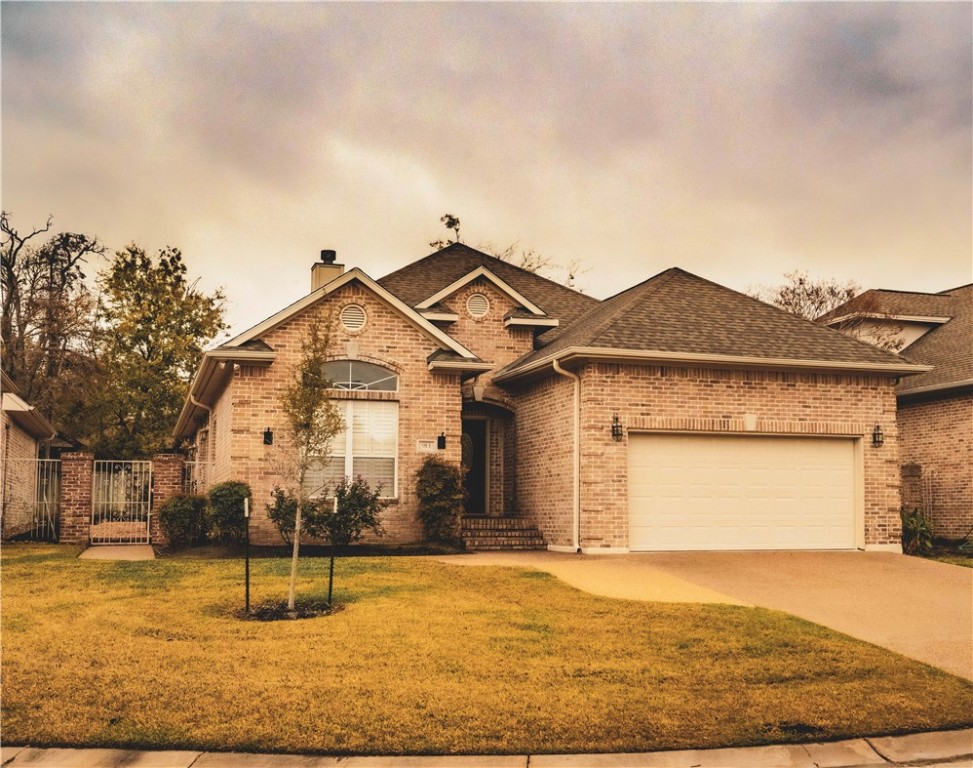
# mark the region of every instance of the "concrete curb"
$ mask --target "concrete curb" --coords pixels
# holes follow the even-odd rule
[[[185,751],[142,751],[107,749],[43,749],[26,746],[0,746],[0,765],[12,768],[862,768],[877,766],[973,767],[973,733],[972,729],[924,733],[902,736],[863,738],[835,742],[753,747],[624,754],[479,756],[408,756],[338,757]]]

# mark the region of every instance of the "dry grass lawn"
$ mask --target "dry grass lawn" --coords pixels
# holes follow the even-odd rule
[[[138,747],[336,753],[501,753],[650,750],[815,740],[973,725],[973,684],[782,613],[753,608],[627,602],[586,595],[536,571],[501,568],[462,568],[414,558],[347,558],[337,562],[336,597],[345,607],[333,616],[293,622],[244,622],[234,615],[242,606],[242,561],[173,559],[144,562],[78,561],[72,548],[41,545],[8,545],[2,549],[2,607],[3,739],[10,744]],[[254,601],[283,598],[288,561],[266,559],[253,562]],[[320,597],[328,567],[325,559],[302,561],[302,594]]]

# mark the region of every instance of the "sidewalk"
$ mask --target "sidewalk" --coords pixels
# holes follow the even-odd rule
[[[104,749],[44,749],[6,746],[0,747],[0,765],[12,768],[339,768],[535,768],[863,768],[922,765],[931,768],[973,767],[973,729],[889,737],[878,737],[826,743],[704,750],[690,750],[634,754],[480,756],[356,757],[331,757],[185,751],[135,751]]]

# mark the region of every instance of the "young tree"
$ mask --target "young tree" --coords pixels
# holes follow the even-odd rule
[[[171,431],[187,392],[190,378],[198,366],[204,347],[226,327],[223,321],[225,298],[219,289],[210,296],[199,291],[196,282],[189,283],[181,252],[177,248],[165,247],[153,258],[137,245],[132,244],[117,253],[100,281],[103,293],[100,309],[103,336],[101,357],[107,377],[93,406],[99,418],[99,429],[91,444],[98,452],[135,457],[150,455],[170,444]]]
[[[280,396],[280,402],[287,424],[281,449],[286,459],[279,473],[284,475],[285,490],[296,498],[295,520],[292,547],[292,557],[287,606],[289,611],[295,611],[296,582],[301,533],[306,528],[302,518],[311,501],[307,486],[308,473],[317,462],[326,461],[330,455],[332,440],[344,427],[342,417],[329,394],[330,382],[324,372],[331,344],[333,321],[330,316],[323,320],[316,318],[312,320],[302,347],[302,355],[298,363],[293,381]]]

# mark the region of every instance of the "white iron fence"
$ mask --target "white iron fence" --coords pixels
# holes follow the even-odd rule
[[[0,530],[3,539],[14,539],[18,538],[43,541],[56,541],[58,536],[59,505],[60,499],[60,461],[49,459],[8,459],[4,461],[3,473],[2,520]]]
[[[89,541],[94,544],[150,543],[150,518],[152,502],[152,461],[94,461],[92,516]]]
[[[202,495],[206,493],[211,486],[212,468],[211,462],[195,461],[188,461],[184,463],[182,482],[182,490],[184,494]]]

